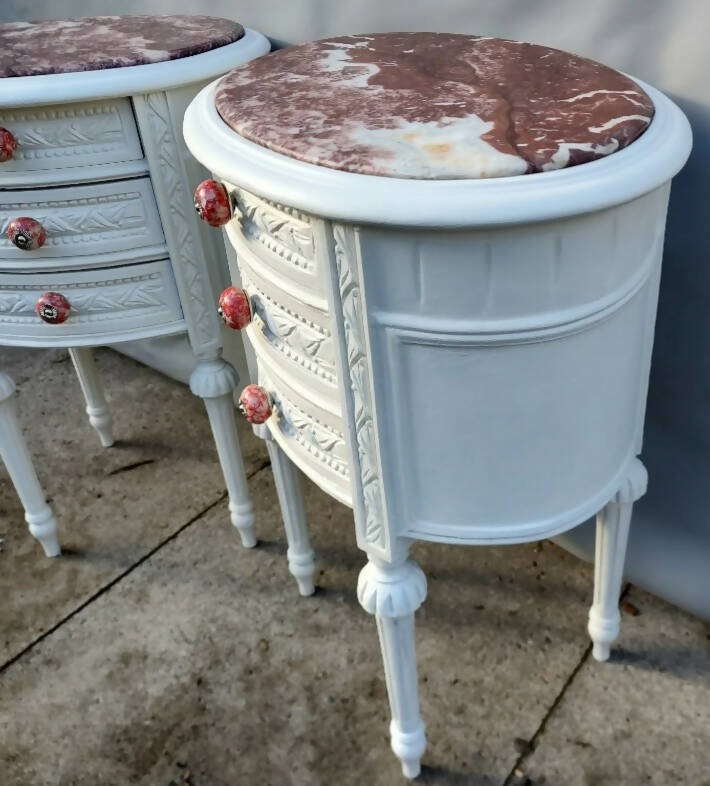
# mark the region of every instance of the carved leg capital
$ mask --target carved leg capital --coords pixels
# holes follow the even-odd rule
[[[414,613],[425,600],[427,591],[426,576],[416,562],[407,558],[402,563],[393,565],[370,558],[359,574],[357,590],[359,602],[368,613],[383,617],[398,617]]]

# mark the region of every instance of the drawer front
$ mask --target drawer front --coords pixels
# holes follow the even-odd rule
[[[0,273],[0,343],[33,346],[67,346],[99,344],[179,332],[184,328],[180,303],[169,260],[162,260],[128,266],[82,271],[42,273]],[[44,292],[58,292],[68,299],[71,308],[68,319],[61,324],[46,324],[35,314],[35,303]]]
[[[8,130],[16,139],[16,149],[12,158],[0,164],[0,188],[15,188],[102,179],[119,176],[124,172],[147,171],[130,101],[126,98],[107,101],[68,104],[36,108],[0,109],[0,126]]]
[[[326,292],[323,250],[317,247],[322,228],[318,220],[265,201],[236,188],[229,187],[237,220],[230,222],[227,229],[228,236],[236,251],[242,284],[249,296],[252,307],[252,321],[245,331],[257,357],[259,382],[272,396],[275,415],[267,422],[272,433],[282,448],[304,473],[328,493],[349,505],[352,497],[349,467],[349,454],[345,439],[335,354],[336,350]]]
[[[0,191],[0,260],[5,270],[44,270],[88,265],[94,267],[122,262],[161,258],[168,254],[150,179],[143,177],[106,183],[28,191]],[[42,247],[31,251],[17,249],[7,236],[8,225],[14,218],[28,216],[40,222],[46,231],[46,241]]]
[[[243,287],[249,296],[252,307],[252,321],[247,331],[258,352],[267,354],[274,363],[281,364],[287,370],[305,380],[309,386],[315,385],[322,396],[332,398],[337,395],[337,382],[334,339],[329,324],[329,315],[300,301],[292,295],[276,288],[260,275],[244,256],[240,255],[240,270]]]
[[[265,362],[264,356],[258,356],[259,382],[272,396],[274,415],[267,423],[273,436],[287,454],[302,471],[325,491],[348,506],[352,504],[348,451],[341,417],[320,408],[300,391],[295,390],[279,372],[279,368]]]
[[[263,272],[275,286],[292,293],[302,301],[322,310],[327,310],[327,301],[323,270],[315,253],[316,231],[311,218],[292,209],[283,207],[259,198],[243,190],[226,184],[232,201],[236,220],[227,225],[227,232],[238,251],[245,254],[255,261],[260,261]]]

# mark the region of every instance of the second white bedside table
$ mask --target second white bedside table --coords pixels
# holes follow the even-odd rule
[[[233,392],[238,380],[235,370],[221,358],[221,324],[213,308],[212,265],[221,264],[222,246],[200,223],[193,210],[192,185],[204,175],[201,166],[186,152],[181,133],[182,115],[191,98],[210,79],[270,50],[267,38],[230,20],[201,16],[143,17],[138,16],[0,25],[0,311],[0,344],[30,347],[68,347],[85,396],[89,418],[104,446],[112,445],[111,420],[89,347],[186,332],[198,361],[190,380],[191,391],[205,401],[229,496],[230,517],[248,548],[255,544],[253,507],[249,498],[234,419]],[[12,379],[0,373],[0,452],[25,508],[27,523],[50,557],[60,553],[55,517],[47,504],[15,416]]]

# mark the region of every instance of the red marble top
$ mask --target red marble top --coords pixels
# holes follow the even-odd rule
[[[479,178],[533,173],[576,165],[616,152],[635,140],[651,122],[654,110],[652,100],[635,82],[616,71],[594,61],[548,47],[495,38],[429,33],[389,33],[331,38],[286,49],[252,61],[228,74],[218,85],[215,102],[219,114],[232,129],[245,138],[277,152],[310,163],[362,174],[423,179]]]
[[[0,24],[0,78],[98,70],[168,61],[202,53],[234,42],[244,36],[244,27],[230,20],[206,16],[175,15],[171,16],[109,16],[38,22],[20,22]]]

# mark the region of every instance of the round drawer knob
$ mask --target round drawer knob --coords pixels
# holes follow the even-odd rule
[[[210,226],[217,227],[223,226],[231,220],[231,209],[229,195],[225,187],[214,179],[207,179],[198,185],[194,193],[194,205],[198,216]]]
[[[271,401],[267,391],[263,387],[253,384],[244,388],[239,398],[240,409],[246,417],[248,421],[254,424],[262,424],[271,417],[272,411]]]
[[[252,316],[249,298],[246,292],[242,289],[232,286],[230,286],[221,293],[219,300],[219,307],[218,312],[225,324],[231,329],[240,330],[247,326],[251,321]]]
[[[5,162],[11,159],[13,156],[17,146],[16,140],[11,132],[4,128],[0,127],[0,162]]]
[[[12,220],[8,226],[7,233],[10,240],[18,249],[26,251],[32,251],[40,248],[46,243],[46,232],[41,223],[34,219],[29,217],[19,217]]]
[[[39,297],[35,306],[35,310],[38,316],[44,321],[50,324],[61,324],[68,318],[71,308],[69,300],[62,294],[55,292],[46,292]]]

